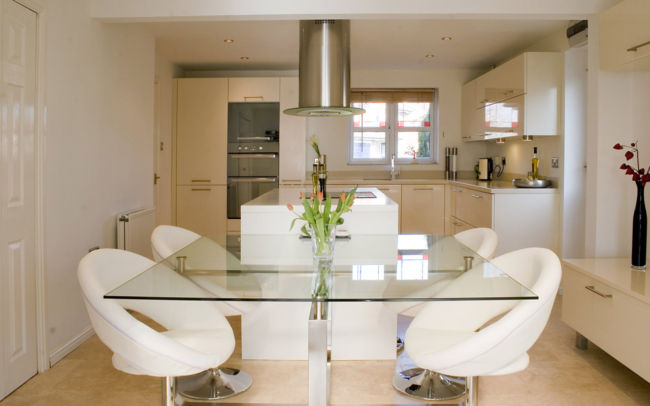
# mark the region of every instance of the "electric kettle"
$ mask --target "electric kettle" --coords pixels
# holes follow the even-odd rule
[[[478,162],[478,167],[479,171],[478,176],[478,180],[487,181],[491,180],[491,178],[493,171],[493,162],[492,158],[480,158]]]

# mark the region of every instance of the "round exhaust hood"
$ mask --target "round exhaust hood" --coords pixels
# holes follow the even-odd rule
[[[299,78],[299,107],[284,110],[285,114],[304,116],[345,116],[363,114],[365,110],[358,108],[350,107],[350,20],[300,20]]]

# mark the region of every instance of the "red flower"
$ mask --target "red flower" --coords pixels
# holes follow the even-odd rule
[[[626,175],[634,174],[635,172],[632,168],[628,166],[626,171]]]
[[[650,182],[650,174],[646,174],[642,176],[642,181],[645,182]]]
[[[625,154],[626,159],[629,160],[633,158],[634,157],[634,153],[630,151],[626,151]]]
[[[622,164],[620,168],[620,169],[624,170],[628,168],[628,165],[626,164]]]
[[[639,171],[640,174],[644,174],[645,173],[645,169],[644,168],[640,168]]]
[[[632,178],[633,181],[638,181],[640,179],[640,175],[636,173],[635,172]]]
[[[614,145],[613,148],[618,150],[622,150],[623,148],[623,146],[619,143],[618,143]]]

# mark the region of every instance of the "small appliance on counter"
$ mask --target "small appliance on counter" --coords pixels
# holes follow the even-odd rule
[[[478,180],[483,181],[490,181],[493,173],[494,167],[492,158],[480,158],[478,162]]]

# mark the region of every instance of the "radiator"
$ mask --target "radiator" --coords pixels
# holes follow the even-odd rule
[[[146,257],[152,259],[151,234],[156,225],[155,220],[155,208],[146,208],[144,209],[138,209],[118,214],[116,219],[117,229],[117,248],[134,252]]]

